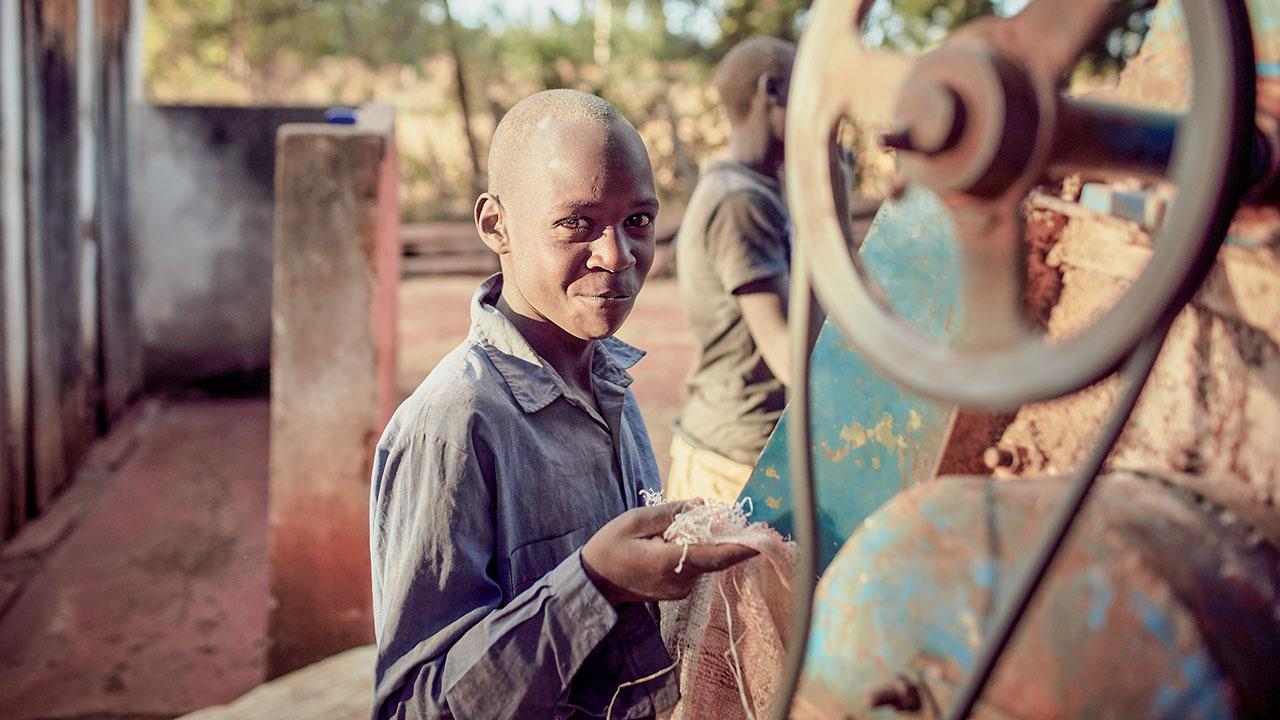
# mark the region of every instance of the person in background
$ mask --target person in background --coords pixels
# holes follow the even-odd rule
[[[687,382],[687,401],[675,426],[666,496],[672,499],[703,497],[732,501],[737,497],[785,406],[785,386],[791,381],[787,320],[792,228],[779,183],[785,159],[784,122],[795,45],[777,38],[751,38],[730,49],[717,68],[713,81],[732,128],[728,156],[705,164],[676,238],[676,265],[679,287],[698,352]]]

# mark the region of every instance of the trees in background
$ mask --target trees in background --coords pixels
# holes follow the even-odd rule
[[[469,216],[471,197],[482,184],[489,131],[513,101],[541,88],[574,87],[607,96],[638,124],[655,158],[655,171],[666,194],[678,198],[692,187],[698,160],[721,148],[728,134],[706,85],[715,62],[738,41],[759,34],[798,39],[813,0],[585,0],[543,3],[553,9],[539,23],[512,11],[501,0],[467,0],[468,6],[441,0],[150,0],[145,38],[148,92],[156,101],[282,104],[356,104],[376,98],[398,106],[406,195],[402,204],[409,220]],[[1022,7],[1022,0],[880,0],[868,20],[866,40],[911,52],[925,50],[961,24],[980,16]],[[1151,0],[1118,0],[1129,14],[1123,25],[1099,39],[1081,67],[1089,74],[1110,74],[1135,52],[1149,21]]]

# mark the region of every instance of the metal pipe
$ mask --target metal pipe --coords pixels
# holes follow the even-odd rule
[[[1062,96],[1058,105],[1057,131],[1050,157],[1050,168],[1057,172],[1082,172],[1098,176],[1130,177],[1135,176],[1156,180],[1166,180],[1174,148],[1185,116],[1177,113]],[[1274,201],[1280,174],[1280,123],[1271,115],[1260,113],[1255,121],[1254,138],[1244,173],[1246,200],[1262,202]]]
[[[816,500],[811,463],[811,427],[809,415],[811,360],[811,320],[815,304],[803,246],[796,246],[793,260],[788,314],[792,340],[791,359],[794,370],[788,398],[789,415],[787,431],[790,487],[793,512],[793,540],[797,543],[798,557],[794,587],[792,615],[787,636],[790,640],[777,691],[768,715],[771,720],[786,720],[798,687],[808,643],[817,573],[818,538]]]
[[[1151,179],[1166,179],[1183,114],[1068,97],[1060,97],[1054,142],[1049,165],[1055,170],[1119,176],[1141,176]]]

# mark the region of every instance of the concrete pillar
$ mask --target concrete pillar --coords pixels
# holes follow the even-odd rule
[[[272,602],[269,626],[268,676],[273,677],[373,639],[368,538],[368,496],[373,448],[392,410],[395,363],[396,287],[399,275],[398,166],[394,142],[392,112],[386,107],[363,108],[358,125],[292,124],[280,128],[277,144],[272,321],[270,476],[270,582]]]

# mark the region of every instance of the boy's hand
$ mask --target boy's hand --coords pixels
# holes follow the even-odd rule
[[[611,604],[681,599],[688,595],[694,583],[702,574],[726,569],[757,554],[756,550],[739,544],[690,544],[681,573],[674,573],[684,548],[678,544],[665,541],[662,536],[675,517],[692,503],[683,501],[632,509],[611,520],[591,537],[581,551],[581,559],[587,575]]]

